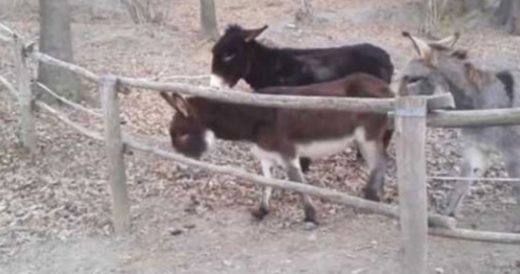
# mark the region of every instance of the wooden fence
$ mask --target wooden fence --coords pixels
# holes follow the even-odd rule
[[[288,190],[311,195],[330,201],[366,210],[393,218],[399,218],[401,223],[402,244],[405,250],[402,273],[413,274],[426,273],[427,251],[427,234],[471,240],[516,244],[520,244],[520,234],[479,231],[456,228],[456,221],[452,218],[427,212],[426,181],[426,164],[425,141],[427,126],[442,127],[457,127],[481,125],[503,125],[520,124],[520,109],[504,109],[469,111],[453,111],[435,110],[452,104],[451,97],[438,97],[410,96],[391,99],[308,97],[255,94],[197,86],[180,83],[163,83],[141,79],[111,75],[99,76],[79,66],[61,61],[34,50],[20,39],[13,31],[7,31],[8,36],[0,35],[0,41],[9,43],[13,48],[17,82],[16,88],[0,75],[0,81],[17,102],[20,114],[20,126],[22,143],[29,152],[34,152],[36,147],[36,137],[34,127],[33,107],[36,106],[54,115],[63,122],[80,133],[105,143],[108,158],[109,183],[111,191],[114,229],[118,233],[128,232],[130,228],[130,215],[125,172],[124,153],[127,148],[151,153],[184,164],[244,179],[255,184]],[[325,109],[385,113],[389,113],[395,131],[397,155],[397,174],[399,190],[399,207],[370,201],[335,191],[290,181],[268,178],[232,167],[215,165],[188,158],[176,153],[163,150],[149,143],[137,142],[133,136],[123,133],[120,127],[118,93],[129,88],[138,88],[157,91],[176,92],[187,95],[201,96],[221,101],[252,105],[304,109]],[[27,66],[28,59],[57,66],[76,73],[86,79],[98,84],[102,107],[102,113],[91,110],[63,98],[40,84],[43,90],[75,109],[102,118],[104,122],[104,135],[90,130],[71,121],[61,112],[40,101],[35,101],[31,93],[29,73]],[[8,30],[4,25],[0,29]]]

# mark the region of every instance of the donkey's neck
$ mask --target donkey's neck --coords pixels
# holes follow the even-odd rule
[[[274,116],[273,112],[274,110],[270,108],[265,108],[220,102],[212,101],[201,97],[200,100],[205,101],[198,112],[202,123],[220,139],[234,141],[243,141],[256,142],[256,135],[262,126],[269,123]]]
[[[449,90],[453,97],[455,102],[456,109],[464,110],[468,110],[477,109],[477,107],[474,102],[474,98],[470,95],[469,87],[462,88],[459,84],[460,83],[455,82],[451,79],[447,78],[447,82]]]
[[[452,95],[454,99],[456,108],[462,110],[469,110],[478,108],[475,104],[475,96],[474,87],[472,87],[466,78],[464,70],[462,65],[455,64],[447,62],[441,62],[440,61],[441,65],[446,63],[450,64],[444,67],[440,67],[442,77],[446,83],[449,91]]]
[[[512,103],[512,96],[508,94],[504,86],[494,72],[485,71],[489,74],[489,79],[485,80],[482,86],[477,86],[469,82],[463,72],[455,71],[449,71],[443,74],[449,87],[449,89],[455,101],[456,108],[464,110],[480,109],[503,108],[511,107]]]

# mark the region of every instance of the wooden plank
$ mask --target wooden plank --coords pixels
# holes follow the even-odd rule
[[[59,95],[55,92],[50,89],[50,88],[39,82],[36,82],[36,86],[37,85],[44,91],[59,101],[63,103],[76,110],[78,110],[93,116],[96,117],[100,118],[103,116],[102,115],[94,110],[87,108],[82,105],[69,100]]]
[[[129,148],[145,152],[149,152],[177,162],[183,164],[222,174],[233,176],[258,185],[293,191],[314,196],[329,201],[350,206],[397,219],[400,215],[398,207],[387,204],[379,203],[346,194],[333,190],[321,188],[306,184],[284,180],[267,178],[260,175],[250,173],[240,169],[228,166],[220,166],[185,157],[177,153],[166,151],[156,147],[138,142],[129,137],[125,137],[124,141]],[[456,227],[456,220],[452,218],[435,214],[428,214],[428,220],[430,225],[436,227],[441,227],[450,229]],[[146,141],[146,143],[154,143],[151,141]]]
[[[47,104],[43,102],[39,101],[34,102],[39,108],[44,110],[52,114],[64,123],[78,132],[93,139],[100,141],[104,141],[103,135],[97,132],[93,131],[92,131],[72,121],[63,113],[51,107]]]
[[[132,78],[118,77],[122,84],[128,86],[159,91],[174,92],[185,95],[199,96],[219,101],[244,104],[258,106],[266,106],[296,109],[317,109],[340,110],[347,110],[357,112],[365,112],[386,113],[394,109],[395,98],[360,98],[304,96],[271,95],[265,94],[257,94],[230,89],[220,89],[203,86],[197,86],[180,83],[163,83]]]
[[[426,106],[427,102],[424,97],[405,96],[397,99],[395,115],[396,151],[397,165],[397,176],[399,188],[399,201],[401,213],[400,219],[401,223],[402,244],[404,249],[404,256],[402,260],[402,274],[427,274],[427,235],[428,231],[427,216],[426,173],[426,158],[425,151],[426,129]]]
[[[467,240],[474,241],[478,241],[495,243],[510,244],[520,244],[520,233],[508,233],[498,232],[482,231],[466,229],[452,229],[434,228],[430,228],[430,234],[432,235],[450,238]]]
[[[0,34],[0,41],[3,42],[7,42],[5,43],[9,42],[13,42],[12,41],[9,37],[5,36],[4,36]]]
[[[0,82],[6,89],[8,93],[12,98],[14,100],[18,100],[18,91],[14,87],[7,79],[0,75]]]
[[[520,124],[520,108],[508,108],[506,109],[498,109],[476,110],[469,110],[461,111],[463,110],[451,111],[435,111],[428,115],[427,125],[433,127],[466,127],[483,126],[516,125]]]
[[[107,76],[101,78],[100,87],[100,91],[105,130],[105,142],[107,154],[109,178],[109,184],[111,189],[113,214],[113,222],[116,233],[123,233],[129,231],[130,223],[129,205],[126,181],[126,177],[124,161],[124,149],[120,125],[119,110],[119,105],[117,91],[117,79],[112,76]]]
[[[442,110],[436,110],[428,114],[427,121],[427,126],[431,127],[452,128],[469,127],[503,126],[520,125],[520,108],[510,108],[506,109],[497,109],[475,110],[452,110],[448,111]],[[393,130],[395,122],[395,112],[389,112],[388,117],[389,121],[387,127]]]
[[[30,53],[31,57],[41,62],[52,65],[57,66],[62,68],[73,72],[93,82],[97,83],[100,79],[100,77],[92,72],[80,66],[60,60],[46,54],[34,51]]]
[[[22,145],[31,153],[35,153],[37,148],[36,144],[37,142],[36,137],[35,126],[32,103],[32,95],[30,83],[30,76],[26,61],[25,50],[23,43],[17,36],[13,36],[14,42],[13,49],[15,68],[15,73],[17,78],[18,92],[19,90],[18,99],[18,105],[21,117],[20,118],[20,130]]]

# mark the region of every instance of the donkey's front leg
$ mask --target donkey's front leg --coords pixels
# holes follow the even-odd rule
[[[254,217],[260,220],[264,218],[269,212],[269,205],[270,199],[272,192],[272,187],[266,186],[265,185],[262,189],[262,193],[259,208],[257,209],[252,210],[251,213]],[[261,163],[262,171],[263,175],[268,178],[273,178],[272,174],[272,170],[273,164],[271,161],[267,160],[261,159]]]
[[[284,158],[288,174],[289,180],[296,182],[306,183],[303,172],[302,172],[298,158],[298,157],[293,158]],[[311,197],[305,194],[301,194],[302,200],[303,202],[305,218],[304,221],[313,225],[317,225],[318,223],[316,219],[316,210],[313,204]]]
[[[465,149],[464,153],[464,157],[462,169],[462,177],[468,178],[481,177],[486,171],[488,167],[488,156],[486,151],[475,146]],[[474,181],[475,180],[460,180],[462,181],[457,181],[455,187],[449,195],[448,198],[447,205],[443,213],[449,216],[455,216],[458,212],[462,203]]]

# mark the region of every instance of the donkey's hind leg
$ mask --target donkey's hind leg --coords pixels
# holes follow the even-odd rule
[[[488,153],[483,149],[476,146],[472,146],[465,149],[463,154],[462,177],[473,178],[483,176],[488,167]],[[458,212],[462,203],[474,181],[475,180],[462,180],[455,182],[455,187],[448,196],[447,204],[443,213],[450,216],[455,216]]]
[[[289,180],[296,182],[307,183],[303,173],[301,169],[300,163],[297,157],[293,159],[284,159],[286,166],[288,174]],[[316,210],[314,205],[310,196],[305,194],[301,194],[302,199],[304,208],[304,213],[305,215],[304,222],[314,224],[312,225],[317,225],[318,223],[316,219]]]
[[[266,186],[265,185],[262,189],[262,193],[260,203],[260,205],[258,209],[254,209],[250,212],[254,217],[260,220],[264,218],[269,212],[269,205],[270,199],[272,192],[272,187]],[[268,178],[273,178],[272,174],[272,170],[273,164],[271,161],[262,159],[261,162],[261,166],[263,175]]]

